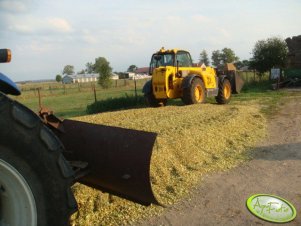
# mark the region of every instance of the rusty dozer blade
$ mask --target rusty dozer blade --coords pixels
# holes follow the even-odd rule
[[[79,182],[112,194],[146,205],[152,203],[160,205],[155,198],[151,188],[150,177],[150,163],[153,146],[157,135],[153,133],[115,127],[93,124],[71,120],[63,120],[62,125],[65,132],[57,132],[57,134],[64,145],[67,152],[69,152],[66,157],[69,161],[83,161],[88,163],[89,173],[79,179]]]

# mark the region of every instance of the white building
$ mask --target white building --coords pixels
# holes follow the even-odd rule
[[[62,82],[63,84],[78,83],[93,82],[97,82],[99,75],[100,74],[78,74],[74,75],[66,75],[62,78]],[[111,79],[117,80],[118,79],[118,75],[113,73],[112,72]]]
[[[74,75],[65,75],[62,79],[62,83],[66,84],[75,83],[93,82],[96,82],[99,75],[97,74],[78,74]]]

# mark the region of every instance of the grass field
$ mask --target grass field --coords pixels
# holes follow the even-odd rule
[[[86,109],[88,105],[95,102],[93,87],[95,86],[96,92],[96,96],[97,100],[104,100],[108,98],[121,97],[127,95],[135,95],[134,83],[133,79],[126,81],[119,81],[120,85],[116,87],[114,86],[109,89],[102,89],[99,85],[95,84],[81,84],[80,89],[78,84],[74,84],[66,85],[64,90],[62,85],[57,83],[35,84],[26,84],[21,87],[22,92],[21,96],[14,98],[36,112],[39,110],[39,98],[37,88],[41,88],[40,92],[41,96],[42,106],[45,106],[53,110],[57,116],[65,118],[84,115],[87,114]],[[146,80],[137,80],[137,92],[141,94],[142,87]],[[53,87],[50,90],[49,87]]]
[[[14,98],[36,112],[39,110],[39,98],[37,88],[41,89],[40,90],[42,106],[45,106],[53,110],[58,117],[68,118],[78,116],[82,116],[87,114],[87,106],[95,102],[93,87],[95,86],[97,101],[101,100],[105,100],[109,98],[115,98],[135,95],[134,82],[133,80],[122,81],[122,80],[115,84],[114,83],[112,88],[108,89],[102,89],[99,85],[87,83],[88,84],[71,84],[63,86],[62,84],[56,83],[32,84],[21,85],[22,95]],[[278,97],[287,95],[282,91],[277,91],[277,92],[270,90],[270,83],[265,81],[259,83],[258,78],[254,81],[254,77],[252,73],[242,73],[242,77],[250,81],[245,84],[242,94],[234,96],[232,102],[239,101],[247,101],[251,99],[260,99],[264,102],[264,96],[270,103],[271,99],[277,101]],[[137,80],[137,92],[138,96],[142,96],[142,87],[147,80],[143,79],[141,80]],[[169,100],[168,105],[183,105],[181,100]],[[214,98],[209,98],[207,101],[211,103],[215,102]]]

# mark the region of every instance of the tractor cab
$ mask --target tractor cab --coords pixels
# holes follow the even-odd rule
[[[172,67],[191,67],[193,66],[191,57],[189,52],[182,50],[175,49],[167,50],[166,50],[162,47],[159,51],[152,55],[151,61],[150,64],[150,69],[149,74],[153,74],[153,70],[156,68],[163,67],[171,66]]]

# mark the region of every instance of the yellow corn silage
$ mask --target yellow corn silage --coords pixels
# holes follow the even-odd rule
[[[266,121],[260,112],[259,106],[255,104],[251,106],[241,105],[226,105],[204,104],[202,105],[178,106],[171,106],[159,108],[147,108],[105,113],[81,117],[76,120],[94,123],[147,131],[159,133],[153,151],[151,166],[151,178],[153,189],[158,200],[164,204],[172,204],[189,193],[190,189],[199,183],[203,174],[213,170],[225,170],[235,166],[248,158],[247,151],[252,149],[259,140],[266,135]],[[71,221],[72,225],[122,225],[129,224],[148,216],[160,213],[164,208],[156,206],[145,207],[76,183],[73,187],[76,198],[79,204],[79,212],[73,215]]]

